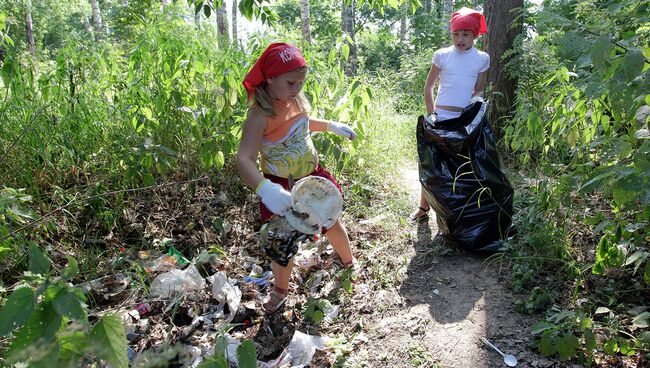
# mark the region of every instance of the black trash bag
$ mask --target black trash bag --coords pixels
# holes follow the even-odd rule
[[[467,107],[460,117],[431,124],[426,122],[423,116],[419,117],[417,127],[417,139],[420,181],[425,190],[425,196],[431,208],[435,211],[439,228],[444,236],[466,249],[487,252],[496,252],[511,233],[511,220],[513,208],[513,188],[501,168],[501,164],[491,127],[487,119],[487,103],[478,102]]]

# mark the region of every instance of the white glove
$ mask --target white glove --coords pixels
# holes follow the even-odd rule
[[[282,216],[292,207],[292,201],[291,194],[280,185],[281,184],[274,183],[267,179],[266,179],[261,182],[256,191],[264,205],[272,212],[281,216]]]
[[[429,125],[434,125],[437,120],[437,115],[434,113],[432,113],[425,116],[425,122]]]
[[[479,95],[475,95],[477,96],[473,96],[470,100],[470,105],[475,104],[473,103],[479,102],[483,103],[485,102],[483,98]]]
[[[354,132],[352,128],[345,124],[338,122],[334,121],[330,121],[328,124],[328,130],[340,136],[353,140],[357,138],[357,134]]]

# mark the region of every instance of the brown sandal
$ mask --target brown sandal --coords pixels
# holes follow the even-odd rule
[[[413,222],[419,221],[424,219],[428,218],[428,213],[430,209],[431,208],[425,208],[419,205],[418,210],[422,212],[422,215],[418,216],[416,215],[418,211],[415,211],[413,214],[409,215],[409,220]]]
[[[274,290],[270,292],[266,302],[263,303],[263,308],[266,314],[273,314],[281,310],[285,303],[287,298],[287,294],[283,294]]]

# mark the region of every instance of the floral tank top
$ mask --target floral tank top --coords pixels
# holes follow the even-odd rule
[[[309,129],[309,117],[300,110],[295,102],[286,103],[281,101],[274,101],[274,107],[277,114],[275,117],[267,117],[267,125],[264,132],[260,152],[260,159],[261,169],[263,173],[285,178],[290,175],[295,179],[307,176],[315,170],[318,164],[318,154],[312,141]]]

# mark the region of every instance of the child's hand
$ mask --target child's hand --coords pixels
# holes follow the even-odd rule
[[[281,216],[282,216],[292,207],[292,201],[291,194],[280,185],[269,180],[265,179],[258,187],[257,192],[265,206],[272,212]]]
[[[345,124],[338,122],[334,121],[330,121],[328,124],[328,130],[340,136],[345,137],[351,140],[353,140],[357,138],[357,134],[354,132],[352,128]]]
[[[437,119],[437,115],[434,113],[432,113],[425,116],[425,121],[428,125],[432,126],[436,123]]]
[[[479,95],[475,95],[477,96],[473,96],[470,100],[470,105],[475,104],[473,103],[479,102],[483,103],[485,102],[483,98]]]

